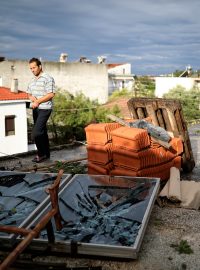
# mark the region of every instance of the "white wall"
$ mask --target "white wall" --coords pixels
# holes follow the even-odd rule
[[[42,63],[44,71],[48,73],[54,77],[55,81],[57,87],[68,91],[73,94],[77,92],[81,92],[92,100],[97,100],[101,103],[105,103],[108,99],[108,79],[107,66],[104,64],[78,63],[73,63],[47,62]],[[26,91],[28,83],[33,76],[29,68],[28,61],[16,60],[7,60],[0,63],[0,77],[2,77],[3,82],[3,86],[11,88],[11,80],[14,78],[18,79],[18,90]]]
[[[155,93],[156,97],[162,98],[163,94],[168,93],[171,89],[176,87],[179,85],[183,87],[188,90],[189,90],[194,86],[196,79],[196,78],[178,77],[155,77],[155,82],[156,86]]]
[[[134,82],[133,75],[131,75],[131,64],[127,63],[127,64],[118,65],[118,66],[111,68],[108,69],[109,77],[108,84],[109,94],[113,94],[111,93],[115,90],[121,90],[124,88],[125,88],[130,91],[133,90]]]
[[[113,74],[121,74],[119,75],[126,74],[131,74],[131,64],[128,63],[124,64],[118,65],[112,68],[110,68],[108,69],[108,73]]]
[[[27,128],[26,103],[21,101],[21,102],[17,101],[17,102],[12,101],[2,102],[1,100],[0,105],[0,156],[10,155],[20,153],[27,152],[28,150]],[[5,136],[5,116],[9,116],[7,115],[15,115],[15,135]]]
[[[124,88],[130,91],[132,91],[134,86],[135,81],[134,80],[133,78],[129,79],[127,77],[123,78],[122,77],[118,78],[112,77],[109,76],[109,80],[108,84],[109,94],[112,94],[113,91],[118,90],[122,90]]]

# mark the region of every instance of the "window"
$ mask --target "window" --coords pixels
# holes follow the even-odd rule
[[[6,136],[15,135],[15,116],[13,115],[8,115],[10,116],[5,116],[5,134]]]

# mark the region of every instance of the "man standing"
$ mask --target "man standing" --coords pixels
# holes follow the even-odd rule
[[[42,65],[40,60],[36,58],[32,58],[29,62],[29,66],[34,76],[28,86],[27,92],[31,101],[31,106],[33,110],[33,117],[34,125],[32,133],[32,136],[35,142],[37,149],[37,156],[31,161],[38,163],[50,158],[49,140],[47,132],[47,128],[46,125],[52,111],[53,104],[52,100],[55,94],[55,84],[54,80],[51,76],[44,72],[43,73]]]

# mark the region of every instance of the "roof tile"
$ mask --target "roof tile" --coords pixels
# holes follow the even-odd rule
[[[4,87],[0,87],[0,101],[13,100],[26,100],[28,99],[28,95],[27,93],[22,91],[18,91],[18,93],[14,93],[8,88]]]
[[[112,64],[107,64],[108,69],[114,68],[121,65],[125,65],[122,63],[110,63]]]

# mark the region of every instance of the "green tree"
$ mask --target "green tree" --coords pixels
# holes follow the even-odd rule
[[[187,90],[183,87],[179,85],[179,86],[176,87],[172,89],[166,94],[163,97],[165,98],[176,99],[180,100],[181,104],[182,104],[183,112],[185,119],[189,121],[189,120],[200,119],[200,112],[199,108],[200,102],[200,91],[197,87],[196,89],[195,87],[189,90]]]
[[[120,112],[119,108],[115,107],[112,110],[101,107],[97,101],[92,101],[81,93],[77,93],[75,96],[66,91],[58,90],[55,96],[54,101],[54,110],[51,119],[51,130],[54,136],[55,141],[60,143],[60,142],[72,139],[81,140],[85,140],[85,133],[84,128],[89,124],[93,122],[108,122],[106,115],[111,113],[116,115]]]
[[[179,77],[184,71],[185,70],[175,70],[173,73],[174,78],[175,77]]]
[[[152,98],[150,97],[155,97],[155,81],[149,77],[147,76],[144,76],[140,77],[136,77],[135,79],[134,96],[137,97],[147,97]]]

